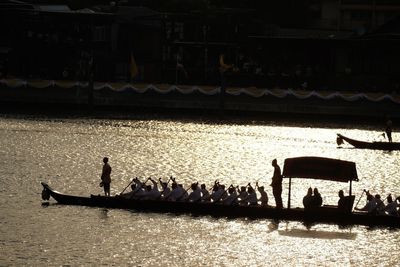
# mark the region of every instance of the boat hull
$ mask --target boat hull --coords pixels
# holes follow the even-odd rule
[[[93,195],[86,197],[67,195],[55,191],[45,183],[42,183],[44,190],[48,191],[51,197],[55,199],[59,204],[95,207],[114,208],[163,213],[201,215],[206,215],[216,217],[236,218],[243,217],[254,219],[266,218],[273,219],[295,221],[301,221],[307,223],[332,223],[340,225],[356,225],[379,226],[384,226],[400,228],[400,218],[388,216],[372,216],[362,212],[343,212],[334,207],[323,207],[312,210],[305,210],[301,208],[287,209],[277,209],[272,207],[254,206],[226,205],[215,203],[206,203],[176,202],[156,200],[141,200],[127,199],[117,196],[113,197],[97,196]]]
[[[400,150],[400,143],[398,142],[369,142],[361,141],[349,138],[340,134],[337,134],[338,138],[339,138],[345,141],[356,148],[363,149],[387,150],[390,151],[396,150]]]

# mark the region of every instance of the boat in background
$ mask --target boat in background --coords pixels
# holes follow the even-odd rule
[[[206,215],[216,217],[235,218],[240,217],[255,218],[263,218],[293,221],[301,221],[305,223],[326,223],[342,225],[352,225],[385,226],[396,228],[400,228],[400,217],[384,215],[373,215],[360,211],[353,211],[354,195],[351,195],[352,185],[352,181],[358,181],[356,168],[356,164],[352,162],[334,159],[317,157],[300,157],[285,159],[283,171],[283,178],[289,178],[289,195],[287,208],[279,209],[270,206],[252,205],[225,205],[219,202],[197,202],[175,201],[128,199],[117,195],[109,197],[97,195],[91,195],[87,197],[68,195],[55,191],[46,183],[42,182],[43,189],[42,194],[42,199],[47,201],[52,197],[60,204],[124,209],[153,212],[176,214]],[[319,207],[307,209],[298,207],[291,208],[290,198],[291,192],[291,182],[294,178],[328,180],[338,182],[349,182],[349,196],[352,200],[348,207],[344,209],[340,209],[336,206],[326,205]]]
[[[337,137],[336,141],[338,146],[342,145],[344,142],[342,141],[345,141],[354,147],[354,148],[365,149],[386,150],[391,151],[396,150],[400,150],[400,143],[398,142],[389,142],[375,141],[371,142],[361,141],[349,138],[340,134],[337,134]]]

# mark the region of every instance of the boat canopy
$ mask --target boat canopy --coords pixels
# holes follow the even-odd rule
[[[302,178],[326,180],[330,180],[339,182],[358,181],[356,166],[355,162],[346,161],[335,159],[319,157],[299,157],[295,158],[289,158],[285,159],[283,171],[283,177],[290,178]]]

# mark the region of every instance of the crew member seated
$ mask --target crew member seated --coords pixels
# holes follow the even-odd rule
[[[312,203],[313,199],[312,192],[313,192],[311,187],[310,187],[307,192],[306,196],[303,197],[303,205],[305,209],[308,209],[312,207]]]
[[[322,206],[322,199],[321,195],[316,187],[315,189],[314,187],[314,195],[312,197],[312,207],[318,207]]]
[[[341,189],[338,193],[339,198],[338,203],[338,209],[343,211],[347,211],[350,212],[352,208],[352,205],[354,200],[354,196],[346,196],[345,197],[343,189],[342,191]]]
[[[364,190],[366,193],[367,198],[367,202],[363,208],[357,208],[357,207],[354,209],[361,211],[365,211],[371,214],[375,215],[376,213],[377,204],[375,199],[373,195],[368,192],[370,191],[366,191]]]

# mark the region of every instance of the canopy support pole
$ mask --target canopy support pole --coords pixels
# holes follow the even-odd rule
[[[352,180],[350,180],[350,184],[349,193],[350,197],[352,194]]]
[[[291,177],[289,177],[289,186],[288,201],[288,209],[290,209],[291,203]]]

